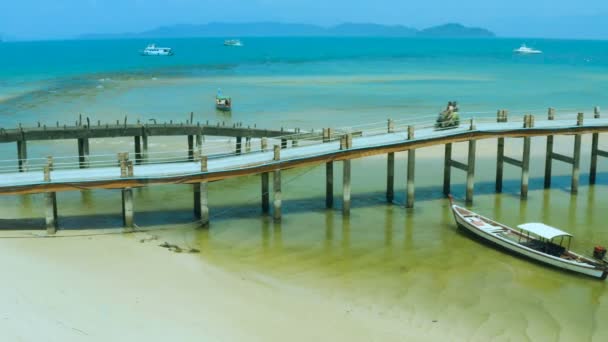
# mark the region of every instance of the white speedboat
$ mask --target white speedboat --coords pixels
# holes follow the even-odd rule
[[[243,46],[242,42],[240,40],[236,39],[231,39],[233,40],[225,40],[224,42],[224,46],[236,46],[238,47]]]
[[[543,52],[539,50],[538,50],[528,47],[524,44],[522,44],[519,48],[514,50],[515,53],[522,54],[540,54]]]
[[[150,44],[143,50],[140,53],[145,56],[169,56],[173,55],[173,52],[171,48],[163,47],[156,47],[155,44]]]
[[[608,263],[605,259],[606,249],[601,246],[594,247],[593,258],[574,253],[570,249],[570,243],[573,235],[542,223],[527,223],[518,225],[517,229],[509,227],[477,214],[467,209],[454,204],[451,196],[449,196],[452,211],[457,225],[485,240],[515,253],[555,267],[584,274],[604,280],[608,275]]]

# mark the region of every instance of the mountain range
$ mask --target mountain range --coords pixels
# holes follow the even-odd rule
[[[257,23],[212,23],[196,25],[186,24],[163,26],[150,30],[137,33],[105,34],[88,34],[79,36],[78,39],[119,39],[142,38],[175,38],[198,37],[257,37],[296,36],[355,37],[421,37],[444,38],[488,38],[495,37],[495,33],[483,28],[467,27],[457,23],[450,23],[420,30],[406,26],[357,23],[346,23],[330,27],[324,27],[308,24],[298,24],[267,22]]]

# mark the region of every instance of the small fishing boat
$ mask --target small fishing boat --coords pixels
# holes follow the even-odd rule
[[[225,40],[224,42],[224,46],[234,46],[238,47],[243,46],[242,42],[240,40],[236,39],[233,39],[229,40]]]
[[[173,55],[173,52],[171,48],[163,47],[156,47],[155,44],[149,44],[145,49],[140,51],[141,55],[148,56],[169,56]]]
[[[543,52],[539,50],[538,50],[528,47],[524,44],[522,44],[519,48],[514,50],[515,53],[522,54],[540,54]]]
[[[448,196],[453,214],[458,226],[488,241],[520,255],[563,269],[584,274],[604,280],[608,275],[608,263],[605,258],[606,250],[603,246],[595,246],[593,253],[593,258],[581,255],[570,251],[572,235],[568,233],[542,223],[528,223],[517,225],[518,229],[512,228],[489,219],[467,209],[454,204],[452,196]],[[568,244],[563,245],[566,239]]]
[[[231,111],[232,106],[232,102],[231,97],[223,95],[220,89],[218,89],[218,90],[215,101],[216,105],[216,109],[223,111]]]

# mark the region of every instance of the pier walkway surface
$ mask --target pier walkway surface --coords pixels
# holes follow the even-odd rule
[[[188,150],[184,151],[148,153],[146,139],[143,154],[137,131],[126,134],[135,137],[135,158],[130,159],[127,152],[110,155],[88,155],[88,138],[71,137],[78,140],[79,156],[58,156],[28,160],[24,141],[17,140],[18,160],[0,160],[0,195],[44,193],[45,197],[47,232],[53,234],[57,227],[56,192],[95,189],[122,189],[123,222],[126,228],[133,228],[133,203],[132,188],[161,184],[192,184],[194,197],[194,212],[203,227],[209,223],[208,182],[235,177],[260,174],[261,178],[262,213],[270,213],[270,194],[273,194],[273,216],[275,220],[281,220],[281,170],[300,167],[326,164],[326,207],[333,208],[334,176],[333,165],[335,161],[342,161],[342,211],[345,216],[350,213],[351,193],[351,160],[374,155],[387,154],[387,180],[386,197],[389,204],[394,199],[395,152],[407,151],[407,166],[406,207],[413,208],[415,193],[415,149],[437,145],[445,145],[443,192],[449,195],[452,167],[466,172],[466,202],[473,202],[476,140],[497,138],[496,192],[502,192],[504,163],[521,168],[521,199],[527,198],[531,137],[546,135],[545,188],[550,188],[552,163],[555,160],[572,165],[571,193],[578,192],[582,134],[592,134],[590,184],[595,184],[598,157],[608,157],[608,152],[598,149],[599,133],[608,132],[608,118],[601,118],[597,106],[592,118],[585,119],[583,113],[555,118],[555,110],[549,109],[548,119],[536,121],[533,115],[507,118],[507,111],[498,111],[497,118],[463,119],[457,127],[435,128],[435,118],[423,117],[392,120],[337,129],[325,128],[320,131],[274,131],[265,138],[259,129],[252,133],[249,129],[228,131],[236,142],[202,141],[203,129],[181,133],[188,136]],[[570,135],[574,137],[572,157],[552,151],[554,135]],[[523,138],[521,160],[505,155],[505,138]],[[452,159],[452,143],[468,142],[467,163]],[[251,137],[261,137],[254,148]],[[269,174],[272,174],[272,191],[269,185]],[[242,137],[247,138],[243,149]]]
[[[339,138],[334,138],[324,144],[322,140],[303,140],[299,146],[282,149],[278,160],[273,149],[258,149],[240,154],[208,156],[208,172],[202,172],[199,161],[170,162],[155,163],[153,158],[146,164],[133,166],[132,176],[121,176],[121,169],[115,161],[115,166],[93,166],[81,170],[77,163],[70,165],[73,169],[54,169],[49,180],[45,182],[43,169],[0,174],[0,194],[32,193],[103,188],[114,188],[133,187],[166,183],[191,183],[220,180],[231,177],[247,175],[333,161],[408,150],[422,147],[476,139],[504,137],[515,137],[591,133],[608,131],[608,118],[587,119],[582,125],[576,125],[576,119],[572,120],[567,119],[536,121],[534,127],[524,128],[521,121],[499,122],[474,122],[474,127],[470,127],[470,122],[462,122],[458,128],[437,130],[427,124],[414,126],[414,137],[409,138],[407,129],[379,132],[377,128],[360,131],[361,136],[352,138],[352,145],[347,148],[340,144]],[[296,134],[284,137],[297,139]]]

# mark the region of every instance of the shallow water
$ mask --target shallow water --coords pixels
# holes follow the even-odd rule
[[[260,127],[340,127],[436,113],[449,100],[458,99],[465,116],[493,116],[497,108],[507,108],[517,114],[530,111],[543,117],[547,106],[558,106],[558,113],[590,110],[603,102],[608,85],[608,42],[538,41],[535,47],[545,50],[545,55],[527,58],[510,54],[521,42],[511,40],[451,41],[434,40],[304,39],[251,39],[242,50],[225,50],[212,39],[183,39],[158,42],[175,48],[178,54],[170,59],[149,59],[132,54],[147,41],[3,43],[0,47],[0,64],[12,66],[0,72],[0,127],[41,122],[75,122],[79,112],[93,121],[138,120],[185,120],[193,110],[198,121],[242,122]],[[335,165],[335,210],[325,210],[325,172],[322,166],[283,172],[283,220],[279,225],[261,214],[259,177],[246,177],[210,184],[211,229],[194,230],[191,189],[186,185],[162,186],[134,190],[135,220],[140,227],[169,228],[156,231],[163,239],[201,249],[201,258],[233,271],[245,273],[270,286],[277,281],[346,300],[355,307],[431,330],[443,330],[459,340],[606,340],[608,330],[602,322],[608,313],[608,294],[604,282],[548,268],[491,248],[456,229],[442,192],[442,147],[420,149],[417,155],[416,208],[404,209],[405,165],[404,153],[397,154],[395,204],[385,204],[386,160],[382,156],[353,161],[352,212],[347,220],[340,215],[341,164]],[[570,195],[569,166],[554,162],[553,189],[543,190],[544,138],[533,138],[529,200],[519,201],[519,170],[506,165],[504,194],[494,194],[495,140],[478,142],[474,210],[509,225],[538,220],[561,228],[575,235],[572,249],[590,253],[595,243],[608,244],[607,213],[608,161],[600,159],[597,187],[587,187],[589,137],[584,138],[580,194]],[[61,229],[120,228],[120,191],[111,190],[58,193]],[[0,196],[1,229],[42,228],[42,196]],[[75,155],[76,142],[29,142],[29,157]],[[91,139],[91,154],[111,154],[131,148],[129,139]],[[215,113],[212,100],[218,86],[235,98],[235,111],[230,115]],[[150,152],[185,150],[186,138],[150,138]],[[63,56],[35,59],[26,53],[40,47],[61,48]],[[453,170],[453,194],[464,198],[465,174]],[[572,137],[557,137],[555,150],[570,155]],[[506,147],[508,156],[518,157],[522,142],[511,138]],[[15,145],[1,144],[0,159],[15,158]],[[453,158],[464,160],[466,144],[456,145]],[[606,139],[601,137],[601,148],[608,150]]]

